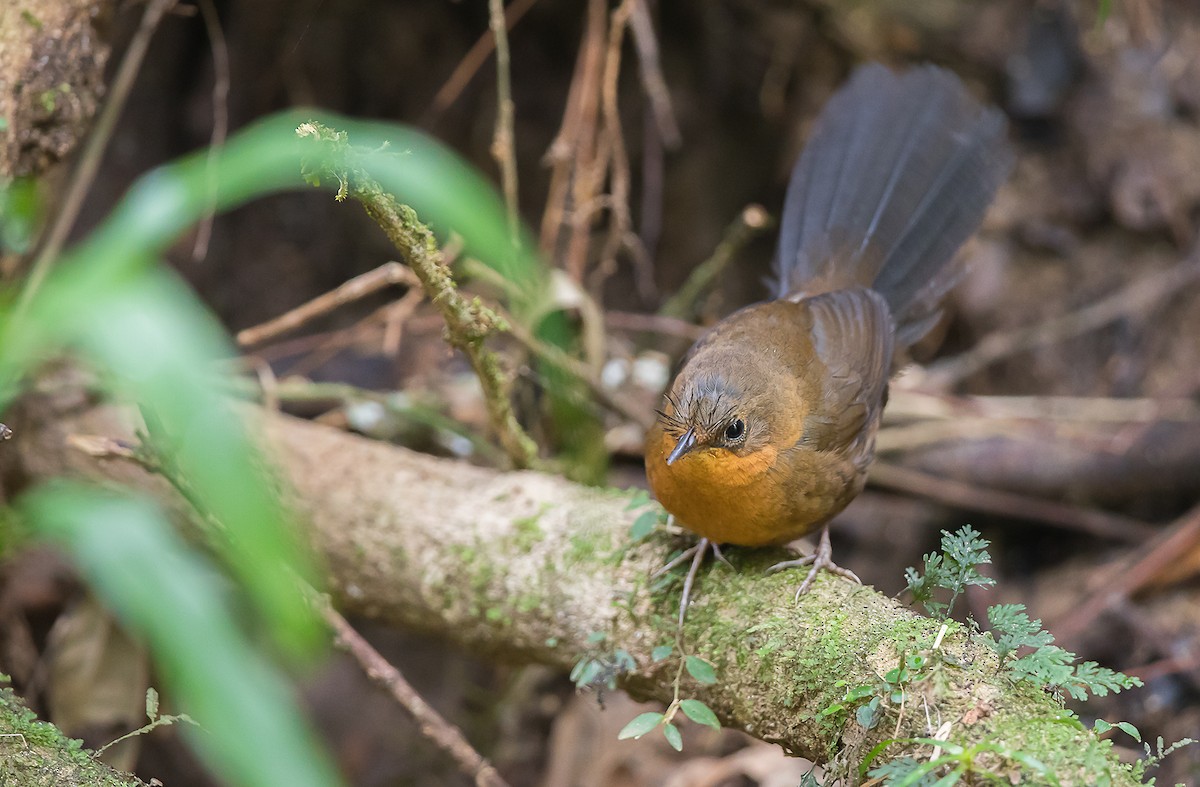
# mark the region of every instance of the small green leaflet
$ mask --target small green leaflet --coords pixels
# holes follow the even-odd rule
[[[711,685],[717,683],[717,678],[713,666],[705,660],[695,656],[687,656],[685,663],[685,667],[687,671],[691,676],[702,684]]]
[[[680,702],[680,708],[687,717],[695,723],[707,726],[719,730],[721,726],[719,721],[712,710],[704,703],[698,700],[692,699],[685,699]]]
[[[639,738],[659,726],[665,715],[660,712],[647,712],[639,715],[629,722],[618,734],[618,739],[623,740],[631,738]]]

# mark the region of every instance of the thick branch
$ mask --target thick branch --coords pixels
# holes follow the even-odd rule
[[[343,609],[439,634],[471,648],[569,669],[580,657],[624,649],[639,666],[622,681],[634,695],[669,700],[676,661],[651,662],[650,650],[673,641],[678,587],[652,593],[648,577],[664,561],[674,543],[665,533],[632,545],[627,494],[586,488],[534,471],[502,473],[428,457],[283,416],[265,415],[259,424],[296,491],[293,503],[308,524],[311,542],[326,560],[330,590]],[[954,623],[940,644],[943,685],[914,688],[906,711],[869,731],[843,715],[819,713],[842,699],[847,686],[875,683],[907,653],[931,649],[939,626],[868,588],[824,576],[798,605],[792,600],[796,577],[763,574],[779,552],[738,550],[732,556],[736,570],[717,565],[702,572],[681,640],[688,652],[713,662],[719,679],[713,687],[685,682],[684,694],[706,701],[726,723],[814,760],[857,763],[870,748],[889,737],[928,737],[948,722],[950,739],[965,746],[986,741],[1044,762],[1063,784],[1135,783],[1119,766],[1108,744],[1061,720],[1061,708],[1038,688],[1012,684],[1001,675],[994,655]],[[158,491],[163,486],[120,460],[99,461],[65,447],[67,434],[130,435],[113,408],[54,413],[41,404],[34,423],[20,428],[20,461],[35,480],[71,472],[124,480]],[[1017,773],[1013,761],[979,759],[996,772]],[[897,743],[884,758],[905,750]],[[594,631],[607,636],[596,646]]]

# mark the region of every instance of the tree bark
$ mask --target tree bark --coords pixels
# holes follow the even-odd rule
[[[88,131],[104,90],[104,69],[111,50],[104,31],[114,4],[109,0],[8,0],[0,4],[0,120],[0,179],[38,175],[68,155]]]
[[[626,651],[638,666],[618,680],[633,696],[670,701],[678,660],[651,661],[652,648],[674,643],[679,586],[655,590],[650,576],[680,541],[662,531],[635,545],[630,538],[629,494],[588,488],[537,472],[500,472],[418,454],[304,421],[254,410],[249,422],[260,431],[291,487],[289,498],[308,539],[326,565],[328,589],[342,610],[437,634],[475,651],[569,669],[580,659]],[[684,675],[681,696],[703,700],[729,725],[817,762],[857,764],[872,747],[889,738],[931,737],[939,726],[949,723],[948,739],[965,746],[989,742],[1042,761],[1062,784],[1134,784],[1106,741],[1063,721],[1060,703],[1039,689],[1007,680],[991,650],[953,621],[934,653],[939,622],[923,618],[871,589],[825,575],[798,604],[793,599],[797,576],[764,574],[765,567],[782,556],[779,550],[731,550],[734,568],[713,564],[701,573],[681,638],[685,651],[715,664],[718,681],[707,687]],[[168,500],[166,485],[122,460],[93,458],[68,445],[72,434],[132,439],[132,415],[111,406],[89,406],[61,393],[31,402],[12,442],[17,461],[30,482],[66,475],[120,481]],[[920,651],[940,659],[939,680],[909,686],[905,707],[868,731],[849,713],[821,713],[842,700],[848,687],[874,685],[906,655]],[[1015,775],[1021,770],[1010,757],[985,755],[976,761],[999,773]],[[879,762],[906,753],[928,758],[932,747],[893,743]]]

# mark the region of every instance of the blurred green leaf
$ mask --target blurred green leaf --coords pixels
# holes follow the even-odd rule
[[[63,544],[89,582],[130,627],[146,639],[160,671],[183,707],[205,730],[187,733],[208,757],[215,771],[232,784],[259,786],[327,787],[340,781],[307,728],[286,684],[232,623],[236,617],[214,570],[176,536],[163,513],[148,503],[77,485],[47,485],[23,497],[18,505],[37,529]]]
[[[35,182],[26,178],[8,182],[0,181],[0,252],[6,251],[20,254],[29,251],[34,231],[38,221],[40,207],[38,203]]]
[[[657,511],[653,510],[649,510],[644,512],[637,517],[630,527],[629,535],[631,540],[636,543],[645,539],[653,532],[659,521],[659,515]]]
[[[59,259],[39,289],[25,292],[15,308],[0,309],[0,411],[12,400],[23,381],[47,359],[72,350],[99,371],[110,389],[142,407],[154,423],[154,449],[188,487],[190,499],[220,527],[212,540],[260,622],[289,653],[309,652],[322,635],[294,582],[317,573],[275,497],[278,483],[250,443],[238,412],[216,393],[211,376],[214,362],[236,354],[218,326],[178,277],[157,265],[167,247],[200,217],[282,189],[305,188],[302,165],[326,154],[315,142],[296,138],[296,126],[313,114],[278,114],[246,128],[211,155],[205,150],[143,176],[94,233]],[[209,733],[196,739],[224,772],[243,774],[233,781],[250,784],[327,784],[332,777],[315,753],[280,680],[232,627],[216,576],[202,558],[186,550],[149,507],[73,488],[39,491],[28,503],[33,519],[48,523],[98,589],[149,640],[166,678]],[[355,164],[420,214],[442,237],[460,236],[465,250],[498,272],[507,284],[510,311],[545,341],[570,349],[576,333],[563,312],[547,312],[549,278],[530,238],[511,244],[503,205],[489,183],[449,150],[414,130],[323,115],[320,121],[350,133],[356,143]],[[598,423],[592,404],[562,375],[547,369],[544,375],[562,441],[603,455]],[[3,193],[3,241],[11,246],[27,234],[13,218],[28,195],[8,186]],[[280,778],[263,782],[267,769]]]

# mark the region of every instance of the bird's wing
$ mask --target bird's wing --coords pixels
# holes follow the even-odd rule
[[[800,305],[807,307],[811,315],[813,348],[817,360],[826,367],[828,374],[822,376],[822,387],[818,399],[820,403],[807,417],[801,444],[814,450],[869,453],[869,443],[884,403],[891,368],[894,338],[893,320],[886,302],[877,292],[866,288],[851,288],[822,294],[802,301]]]

